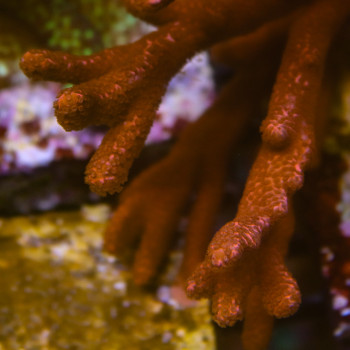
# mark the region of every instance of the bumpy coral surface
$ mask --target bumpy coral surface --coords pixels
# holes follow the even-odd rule
[[[184,259],[178,280],[181,285],[188,277],[187,294],[194,298],[210,297],[215,321],[221,326],[229,326],[244,318],[243,342],[246,349],[264,349],[271,333],[273,317],[288,317],[296,311],[301,300],[297,284],[283,262],[294,225],[292,205],[293,195],[303,184],[304,171],[317,163],[318,147],[324,128],[325,110],[320,110],[327,85],[324,73],[331,45],[350,13],[350,0],[310,0],[287,2],[272,0],[219,0],[215,1],[159,0],[123,0],[131,13],[159,27],[156,31],[129,45],[114,47],[89,56],[76,56],[67,53],[44,50],[28,51],[21,60],[21,68],[31,78],[75,83],[75,85],[60,92],[55,103],[56,118],[66,130],[78,130],[90,125],[106,125],[110,128],[86,170],[86,180],[92,190],[100,194],[113,193],[121,190],[133,161],[139,154],[155,117],[155,112],[169,80],[196,51],[212,48],[214,60],[231,65],[236,72],[211,108],[206,111],[201,119],[186,129],[168,156],[136,178],[122,194],[120,203],[106,232],[105,246],[108,251],[123,255],[128,249],[138,245],[134,265],[135,282],[145,285],[155,276],[173,241],[178,223],[194,192],[195,196],[189,216]],[[261,104],[270,98],[266,117],[261,126],[262,143],[250,173],[235,219],[221,228],[210,241],[216,215],[220,207],[230,154],[249,121],[261,112]],[[272,95],[268,93],[273,82]]]

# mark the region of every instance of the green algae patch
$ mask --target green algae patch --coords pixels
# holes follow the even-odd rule
[[[1,278],[0,291],[0,350],[102,349],[111,350],[124,349],[128,350],[157,349],[214,349],[214,343],[207,303],[203,301],[187,308],[180,307],[178,303],[171,299],[170,282],[179,259],[180,253],[175,252],[166,271],[160,280],[166,284],[159,286],[158,291],[152,292],[135,287],[129,270],[113,257],[102,252],[102,236],[109,213],[109,207],[104,205],[86,206],[75,212],[58,212],[35,216],[0,219],[0,274]]]

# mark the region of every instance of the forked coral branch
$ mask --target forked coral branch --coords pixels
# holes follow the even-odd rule
[[[156,31],[147,35],[135,43],[120,47],[112,48],[91,56],[75,56],[60,52],[53,52],[45,50],[36,50],[26,53],[21,60],[21,68],[31,78],[78,83],[74,87],[63,90],[59,95],[55,104],[55,114],[60,124],[67,130],[77,130],[90,125],[106,125],[111,128],[99,149],[92,158],[86,172],[86,181],[94,192],[101,194],[112,193],[121,190],[133,161],[139,154],[154,119],[156,109],[160,102],[169,80],[195,52],[208,48],[216,42],[253,30],[267,19],[273,18],[289,10],[291,6],[283,4],[276,0],[254,1],[248,6],[242,6],[240,1],[227,2],[223,0],[203,6],[200,1],[189,2],[177,1],[154,14],[157,20],[165,24]]]

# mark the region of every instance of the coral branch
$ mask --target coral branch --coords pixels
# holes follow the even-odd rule
[[[190,279],[187,290],[191,297],[208,297],[208,291],[210,286],[214,317],[220,325],[232,325],[235,320],[241,318],[245,308],[244,296],[256,285],[260,285],[263,305],[269,314],[276,317],[285,317],[293,313],[298,307],[300,296],[295,282],[283,264],[286,242],[277,242],[286,234],[289,238],[291,223],[287,221],[291,211],[289,201],[294,192],[301,187],[303,180],[303,171],[310,165],[314,146],[314,130],[316,103],[320,90],[323,68],[328,45],[338,26],[344,18],[344,10],[349,10],[349,5],[342,2],[320,1],[310,6],[293,23],[269,108],[269,112],[263,127],[263,144],[249,175],[245,190],[235,220],[227,224],[217,232],[209,246],[206,260]],[[288,124],[288,142],[279,142],[285,137],[276,139],[271,136],[271,120],[276,120],[274,127],[278,130],[285,130]],[[293,48],[308,52],[312,47],[312,55],[301,56],[301,60],[285,65]],[[242,286],[240,293],[236,293],[223,297],[228,290],[227,283],[238,288],[237,283]],[[261,272],[253,284],[246,276],[257,270]],[[304,87],[296,93],[293,89],[301,83]],[[315,30],[322,25],[322,31]]]
[[[266,92],[274,72],[273,65],[268,69],[262,71],[258,64],[248,69],[243,69],[223,90],[215,103],[199,120],[184,131],[172,151],[166,158],[143,173],[133,181],[121,196],[120,203],[106,232],[105,241],[107,250],[120,256],[133,245],[141,235],[142,239],[134,263],[134,275],[137,283],[144,284],[154,277],[172,242],[181,215],[193,191],[197,196],[190,215],[187,230],[184,257],[177,281],[181,285],[204,257],[205,251],[212,236],[216,215],[220,207],[226,175],[226,169],[232,145],[236,143],[250,118],[259,112],[256,105],[250,103],[252,98],[261,99]],[[282,38],[274,32],[265,41],[271,43],[261,50],[260,46],[255,53],[255,60],[260,63],[271,59],[265,52],[275,53],[276,47],[272,48]],[[245,41],[239,40],[227,43],[233,50],[244,45],[251,45],[250,37]],[[132,224],[132,232],[125,229],[131,217],[137,217],[138,224]],[[251,87],[252,78],[257,82]],[[255,34],[260,36],[260,30]],[[157,244],[157,249],[152,245]],[[161,254],[155,254],[155,250]]]
[[[303,179],[303,171],[311,159],[312,145],[314,139],[313,128],[317,98],[320,90],[322,71],[326,53],[323,40],[325,36],[320,36],[318,32],[309,32],[306,27],[304,32],[301,29],[308,25],[311,21],[315,21],[315,13],[319,15],[319,25],[323,24],[324,31],[329,33],[329,38],[334,33],[335,25],[343,16],[343,7],[338,2],[338,7],[332,21],[328,20],[329,26],[325,27],[326,21],[322,15],[326,16],[333,6],[334,2],[321,1],[309,8],[296,22],[293,27],[302,27],[299,31],[293,30],[290,35],[286,50],[291,46],[294,47],[296,40],[293,34],[298,35],[298,40],[301,34],[309,40],[315,40],[319,55],[321,59],[317,72],[312,81],[307,81],[308,90],[297,95],[292,95],[294,99],[293,106],[299,104],[303,106],[296,118],[293,107],[281,121],[280,127],[284,129],[285,119],[292,120],[293,139],[282,150],[270,148],[270,142],[264,142],[252,169],[240,204],[236,220],[226,225],[215,237],[209,248],[209,252],[213,265],[218,266],[225,265],[239,258],[246,247],[254,248],[258,246],[262,235],[276,220],[287,212],[288,208],[287,196],[294,192],[301,187]],[[289,84],[292,79],[285,81],[285,76],[289,70],[286,66],[286,72],[280,69],[274,89],[279,86],[289,99]],[[276,116],[275,110],[285,111],[285,99],[281,100],[273,98],[270,103],[269,112],[266,120],[271,120],[271,115]],[[303,65],[294,79],[300,76],[309,75],[314,72],[314,65]],[[263,131],[269,128],[270,122],[264,122]],[[309,100],[304,100],[304,94],[309,94]]]
[[[245,350],[253,350],[266,349],[269,343],[271,334],[272,333],[274,320],[272,316],[268,315],[266,311],[263,306],[259,292],[258,288],[254,287],[250,293],[248,297],[247,305],[245,314],[244,329],[242,335],[242,340]]]
[[[86,169],[86,180],[90,185],[91,190],[97,192],[101,193],[102,190],[108,193],[112,193],[116,191],[120,192],[122,188],[121,184],[127,182],[128,172],[134,160],[138,155],[143,146],[153,121],[152,115],[144,115],[142,119],[139,115],[132,115],[129,119],[118,125],[110,129],[105,136],[100,146],[91,159]]]
[[[269,335],[265,333],[257,334],[256,330],[260,330],[267,325],[259,323],[263,320],[269,320],[268,316],[281,317],[286,317],[295,312],[300,303],[300,294],[296,282],[290,275],[283,262],[289,240],[293,230],[294,219],[291,210],[288,215],[278,222],[271,231],[269,237],[262,242],[259,250],[246,251],[238,263],[224,269],[214,269],[208,260],[204,261],[191,277],[188,283],[187,293],[192,297],[210,297],[213,302],[212,308],[214,320],[222,327],[231,326],[238,320],[246,318],[244,334],[256,334],[254,338],[250,339],[246,336],[245,343],[249,342],[258,343],[257,349],[261,349]],[[261,305],[258,309],[261,316],[255,317],[251,310],[257,302]]]
[[[47,79],[80,83],[73,87],[62,91],[55,104],[55,113],[60,124],[67,130],[76,130],[91,125],[107,125],[112,127],[132,119],[136,115],[148,121],[141,125],[150,127],[150,120],[154,115],[169,80],[196,51],[204,49],[218,41],[252,30],[268,18],[289,10],[289,6],[282,5],[279,1],[267,0],[263,2],[255,0],[248,7],[242,6],[240,0],[232,3],[223,1],[203,6],[198,1],[191,3],[182,0],[173,2],[127,1],[128,5],[135,9],[158,5],[165,8],[156,12],[156,16],[166,17],[170,14],[169,19],[160,21],[167,24],[133,44],[122,47],[113,48],[85,58],[81,56],[75,56],[44,50],[36,50],[25,54],[21,61],[21,67],[28,76],[37,79]],[[114,176],[118,170],[113,166],[119,165],[123,174],[127,174],[132,161],[139,153],[142,147],[141,134],[144,142],[148,130],[139,131],[137,146],[132,147],[132,152],[121,154],[120,150],[125,148],[110,144],[111,136],[107,138],[94,163],[100,158],[99,166],[91,165],[87,172],[86,180],[96,192],[102,195],[119,191],[123,184],[117,181],[125,181],[125,176]],[[105,162],[112,156],[120,158],[118,162]],[[115,129],[123,133],[123,128]],[[103,163],[102,172],[98,171]],[[90,169],[97,172],[91,174]],[[146,87],[148,94],[144,93]],[[192,10],[196,5],[196,11]]]
[[[233,141],[238,138],[238,134],[246,122],[245,114],[232,118],[229,114],[232,108],[238,108],[232,104],[231,93],[233,87],[229,87],[223,97],[197,122],[189,127],[181,136],[177,144],[169,155],[159,163],[147,170],[134,180],[121,196],[121,202],[106,233],[106,247],[108,251],[113,252],[119,255],[129,247],[129,231],[121,230],[124,225],[120,223],[131,217],[135,217],[136,213],[144,213],[138,217],[138,233],[133,234],[139,237],[142,233],[142,241],[137,253],[134,265],[135,280],[141,284],[147,283],[156,273],[162,261],[167,254],[183,210],[198,182],[198,177],[203,178],[198,187],[197,200],[190,218],[189,231],[189,239],[186,244],[185,257],[181,275],[182,283],[193,268],[193,263],[198,264],[203,257],[211,236],[214,218],[220,204],[225,175],[228,152]],[[198,230],[203,224],[206,234]],[[216,142],[216,135],[220,135],[220,143]],[[205,219],[202,218],[204,208],[206,213]],[[159,257],[154,251],[163,252]],[[222,119],[227,121],[217,123]],[[232,85],[237,88],[238,84]],[[156,243],[157,249],[153,247]]]
[[[345,2],[333,1],[319,1],[308,9],[304,15],[299,17],[293,24],[290,29],[288,44],[285,50],[278,77],[270,103],[269,113],[262,126],[263,141],[274,147],[282,147],[289,142],[296,129],[295,125],[302,114],[307,117],[313,115],[322,79],[326,57],[331,40],[347,12]]]
[[[96,192],[101,194],[112,193],[120,190],[133,159],[139,154],[152,123],[156,109],[165,90],[167,82],[181,66],[186,58],[192,56],[195,51],[194,45],[188,39],[185,43],[177,41],[183,30],[176,24],[161,29],[158,33],[153,33],[136,43],[127,47],[128,54],[120,54],[120,48],[116,48],[85,60],[80,56],[71,56],[69,60],[64,58],[68,56],[64,53],[41,51],[28,52],[22,59],[21,65],[23,70],[29,75],[37,79],[47,77],[51,79],[66,81],[70,74],[71,66],[75,73],[73,81],[83,81],[85,76],[92,72],[103,75],[62,91],[55,104],[56,115],[58,120],[66,130],[77,130],[90,125],[107,125],[113,128],[107,135],[98,153],[88,168],[86,180]],[[106,67],[95,72],[96,61],[102,62],[106,57]],[[168,56],[166,68],[158,63],[164,56]],[[168,53],[173,50],[180,52],[175,58]],[[147,96],[143,91],[143,86],[149,86]],[[134,58],[132,62],[128,62],[130,55]],[[121,171],[124,175],[119,176],[114,175]],[[116,144],[116,134],[118,140],[122,144]],[[143,121],[134,123],[137,118]],[[197,38],[191,37],[196,42]],[[103,74],[107,68],[107,73]],[[157,84],[152,83],[157,80]]]

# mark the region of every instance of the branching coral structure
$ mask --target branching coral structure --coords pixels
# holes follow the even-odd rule
[[[238,320],[244,319],[243,343],[246,349],[264,349],[268,343],[274,319],[293,315],[300,303],[300,293],[296,282],[284,264],[288,243],[294,227],[292,204],[294,194],[303,184],[304,171],[316,164],[318,153],[315,140],[315,127],[324,123],[318,120],[317,107],[323,88],[323,78],[328,52],[333,39],[348,17],[350,10],[350,0],[283,1],[271,0],[164,1],[140,0],[123,0],[129,11],[144,20],[158,26],[158,30],[131,44],[108,49],[90,56],[74,56],[67,53],[42,50],[28,51],[21,60],[21,68],[31,78],[75,83],[73,87],[61,91],[55,103],[56,118],[66,130],[77,130],[90,125],[107,125],[110,129],[86,169],[86,181],[94,191],[100,194],[113,193],[121,190],[133,161],[139,154],[155,117],[155,112],[169,80],[196,51],[212,48],[213,59],[233,66],[236,73],[220,93],[216,101],[199,120],[185,129],[172,150],[166,157],[137,177],[121,195],[120,203],[106,231],[105,249],[119,255],[138,245],[134,262],[135,282],[141,285],[148,283],[156,274],[173,241],[178,223],[191,196],[195,194],[187,229],[184,259],[178,278],[178,284],[187,284],[187,294],[192,298],[211,298],[214,320],[222,327],[231,326]],[[261,103],[271,96],[266,117],[261,126],[262,143],[249,175],[236,217],[220,229],[211,240],[211,235],[222,198],[230,155],[249,121],[261,112]]]

